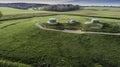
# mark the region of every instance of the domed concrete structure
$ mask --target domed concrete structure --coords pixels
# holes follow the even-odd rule
[[[97,19],[93,19],[92,18],[91,23],[99,23],[101,22]]]
[[[78,23],[75,21],[77,20],[72,19],[67,22],[70,24]]]
[[[103,24],[101,23],[100,22],[98,19],[92,19],[91,22],[85,22],[86,27],[93,29],[99,29],[103,28]]]
[[[57,24],[57,22],[56,18],[50,18],[48,22],[46,23],[53,24]]]

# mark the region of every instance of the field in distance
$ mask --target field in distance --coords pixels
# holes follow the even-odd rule
[[[62,14],[73,14],[82,15],[95,16],[111,17],[120,18],[119,12],[120,14],[120,8],[105,7],[81,7],[81,9],[80,10],[65,12],[59,12],[45,11],[41,9],[42,10],[33,10],[32,8],[27,10],[23,10],[11,8],[4,7],[0,7],[0,9],[4,16],[5,15],[9,15],[22,14],[36,13],[49,13]]]

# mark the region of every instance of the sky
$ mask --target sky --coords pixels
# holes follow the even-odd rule
[[[77,4],[86,6],[87,5],[102,5],[100,6],[106,5],[104,6],[109,5],[111,5],[114,6],[112,5],[116,6],[120,6],[120,0],[0,0],[0,3],[13,3],[20,2],[24,3],[22,2],[29,3],[40,3],[53,4]]]

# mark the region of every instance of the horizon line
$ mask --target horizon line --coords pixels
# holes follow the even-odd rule
[[[0,2],[1,3],[28,3],[41,4],[70,4],[83,6],[120,6],[120,5],[112,4],[83,4],[71,3],[48,3],[40,2],[42,3],[38,2]]]

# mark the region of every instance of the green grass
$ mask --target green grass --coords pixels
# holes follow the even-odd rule
[[[119,17],[120,19],[120,14],[119,16],[120,12],[120,8],[116,8],[106,7],[84,7],[83,9],[76,11],[69,12],[72,14],[76,14],[80,15],[78,14],[83,15],[96,16],[101,16],[114,17]],[[67,11],[66,13],[68,13]]]
[[[32,67],[30,65],[24,64],[17,62],[13,62],[6,60],[2,60],[4,59],[0,60],[0,67]]]
[[[41,11],[35,11],[31,9],[25,10],[16,9],[12,8],[4,7],[0,7],[0,11],[4,14],[2,15],[9,15],[22,14],[26,14],[30,13],[28,14],[33,13],[39,13]]]
[[[42,26],[46,28],[54,29],[61,30],[67,29],[68,30],[77,30],[81,29],[81,24],[79,23],[70,24],[68,23],[63,23],[51,24],[45,23],[41,23]]]
[[[83,26],[83,30],[86,31],[100,32],[104,32],[115,33],[120,33],[120,25],[117,23],[112,24],[108,23],[98,23],[100,24],[96,23],[98,24],[93,23],[91,24],[84,24]],[[102,27],[99,26],[103,25],[102,26]],[[96,27],[98,28],[95,28]]]
[[[50,19],[48,18],[49,19],[45,19],[45,21],[43,20],[44,23],[42,23],[42,26],[48,28],[57,29],[61,29],[62,30],[64,29],[77,30],[89,31],[93,32],[91,31],[96,32],[104,32],[115,33],[119,33],[120,31],[120,23],[119,22],[120,20],[109,19],[99,18],[98,18],[100,21],[100,23],[97,23],[85,24],[87,22],[91,22],[92,17],[86,17],[74,16],[60,15],[56,15],[58,16],[54,16],[52,17],[57,18],[58,22],[60,23],[55,25],[51,24],[48,24],[46,20]],[[77,24],[68,24],[68,21],[72,19],[74,19],[79,23]],[[98,26],[97,27],[97,28],[94,27]],[[102,28],[101,26],[102,24]]]
[[[19,23],[23,22],[21,21],[26,22],[24,21],[26,20],[27,21],[29,21],[29,19],[26,19],[24,20],[16,20],[18,21],[14,20],[11,21],[7,22],[9,21],[1,22],[0,23],[0,28],[3,28],[13,24],[13,25]]]
[[[120,21],[119,19],[117,19],[103,18],[104,17],[120,18],[119,14],[120,10],[119,8],[99,7],[86,7],[82,10],[66,12],[48,12],[40,10],[41,11],[34,11],[30,9],[28,10],[22,10],[10,8],[0,7],[0,12],[1,10],[4,16],[0,19],[2,19],[5,21],[0,21],[0,58],[2,58],[18,62],[23,62],[21,63],[29,64],[35,67],[38,66],[42,66],[45,62],[47,66],[56,67],[104,67],[120,67],[120,50],[119,46],[120,42],[120,36],[97,35],[87,34],[81,34],[83,35],[65,33],[50,31],[40,30],[39,28],[35,27],[35,23],[37,22],[41,23],[45,23],[47,22],[49,18],[57,18],[58,22],[63,23],[63,24],[67,22],[71,19],[74,19],[79,22],[83,24],[87,21],[89,21],[94,17],[93,16],[101,17],[103,17],[101,18],[97,18],[102,22],[113,25],[119,23]],[[5,65],[9,64],[12,65],[20,65],[13,62],[12,63],[7,61],[6,61]],[[49,16],[53,15],[54,14],[61,14],[59,15]],[[1,63],[5,62],[2,59]],[[80,16],[75,16],[75,15],[79,15]],[[85,15],[86,16],[81,16],[81,15]],[[92,16],[92,17],[90,17],[88,16]],[[46,16],[43,15],[48,15]],[[41,17],[38,16],[43,16]],[[18,18],[17,20],[15,19]],[[7,19],[8,21],[5,20]]]
[[[17,20],[9,21],[2,21],[2,24],[1,22],[0,27],[11,24],[14,22],[20,22],[16,24],[8,26],[2,29],[0,29],[0,57],[6,59],[18,62],[18,61],[23,63],[30,64],[31,64],[36,67],[37,65],[40,66],[44,63],[53,67],[96,67],[102,66],[105,67],[120,67],[120,43],[120,36],[101,35],[85,34],[76,34],[64,33],[52,31],[48,31],[42,30],[36,27],[35,24],[36,22],[45,23],[46,23],[48,19],[52,17],[54,18],[58,18],[58,21],[62,23],[64,23],[70,19],[72,18],[75,19],[80,22],[83,23],[87,21],[91,20],[92,17],[73,16],[62,15],[58,15],[56,16],[38,17],[26,19]],[[110,19],[100,18],[98,18],[104,22],[112,24],[113,23],[119,23],[120,21],[120,20]]]
[[[56,18],[59,23],[67,23],[69,20],[74,19],[79,22],[82,23],[84,23],[88,21],[92,21],[90,20],[94,17],[90,17],[76,16],[72,16],[68,15],[70,16],[66,15],[54,15],[56,16],[51,16],[41,17],[35,18],[33,19],[42,23],[44,22],[45,24],[49,19],[50,18]],[[100,18],[96,18],[98,19],[102,22],[113,24],[115,23],[119,23],[120,21],[120,20],[112,19]]]
[[[35,11],[31,9],[27,10],[22,10],[11,8],[4,7],[0,7],[0,11],[4,14],[2,15],[10,15],[23,14],[37,13],[48,13],[61,14],[75,14],[80,15],[93,16],[105,17],[109,17],[120,18],[120,14],[119,16],[120,12],[120,8],[105,7],[84,7],[81,9],[76,11],[62,12],[58,12],[44,11],[43,10]]]

